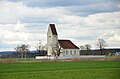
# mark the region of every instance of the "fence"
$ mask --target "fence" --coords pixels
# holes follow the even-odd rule
[[[61,56],[57,58],[59,59],[63,59],[76,58],[103,58],[107,56],[103,55],[82,55],[80,56]],[[56,57],[52,56],[36,56],[36,59],[56,59]]]

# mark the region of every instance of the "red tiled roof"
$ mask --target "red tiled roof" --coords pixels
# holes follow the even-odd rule
[[[53,35],[57,35],[57,30],[56,32],[55,24],[49,24],[49,28],[50,27],[53,34]]]
[[[58,40],[58,41],[60,45],[63,49],[80,49],[78,47],[69,40]]]

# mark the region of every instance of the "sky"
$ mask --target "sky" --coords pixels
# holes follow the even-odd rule
[[[47,42],[47,33],[48,25],[51,23],[55,23],[58,34],[59,39],[69,39],[78,46],[78,47],[82,45],[89,44],[93,47],[91,48],[96,48],[96,44],[98,39],[100,38],[105,40],[107,44],[107,48],[120,48],[120,0],[0,0],[0,51],[10,50],[14,50],[15,47],[19,44],[28,44],[31,46],[31,50],[34,50],[35,48],[36,43],[38,43],[40,39],[42,41],[41,42],[44,46]]]

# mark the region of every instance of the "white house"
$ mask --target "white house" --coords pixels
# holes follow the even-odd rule
[[[62,52],[60,55],[61,56],[67,56],[65,57],[70,56],[80,56],[80,52],[78,47],[73,43],[69,40],[65,40],[63,39],[59,40],[58,37],[57,30],[56,32],[55,24],[49,24],[47,35],[47,45],[48,49],[47,47],[48,53],[49,56],[53,56],[53,50],[55,46],[59,45],[62,49],[61,48]]]

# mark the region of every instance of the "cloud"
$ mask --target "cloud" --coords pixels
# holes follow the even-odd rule
[[[45,1],[39,0],[19,0],[21,1],[15,0],[13,2],[9,1],[5,0],[7,1],[0,1],[0,18],[0,42],[0,46],[3,46],[3,48],[11,47],[15,46],[20,43],[27,43],[33,45],[37,41],[41,40],[45,45],[47,37],[46,39],[47,28],[49,23],[55,23],[60,38],[66,39],[70,39],[78,45],[89,44],[95,44],[95,40],[96,40],[101,37],[105,39],[110,45],[110,47],[119,46],[120,46],[119,41],[120,31],[120,15],[119,4],[117,2],[105,0],[96,1],[90,0],[86,1],[82,0],[71,0],[68,2],[61,0],[52,0],[48,1],[44,0]],[[116,32],[114,33],[111,32]]]
[[[93,2],[100,2],[98,1],[92,1],[90,0],[92,4],[92,2],[95,4],[86,5],[88,6],[84,5],[73,6],[63,7],[52,7],[48,8],[47,6],[47,8],[39,7],[41,8],[37,7],[29,7],[23,2],[15,2],[1,1],[2,6],[1,4],[0,6],[1,10],[0,9],[1,20],[0,18],[0,23],[4,23],[2,24],[9,23],[7,24],[12,23],[17,23],[18,20],[20,20],[25,23],[41,23],[39,22],[44,23],[50,23],[54,22],[54,23],[58,22],[56,20],[60,17],[65,17],[63,16],[68,17],[64,15],[82,15],[80,16],[88,15],[88,16],[93,14],[105,12],[110,12],[119,11],[118,5],[115,5],[115,4],[111,2],[103,3],[96,3],[96,4]],[[77,16],[67,16],[70,17],[76,17],[77,19]],[[89,1],[87,2],[83,1],[81,2],[85,3],[83,2],[88,3]],[[73,0],[69,1],[72,3]],[[55,2],[55,0],[52,1]],[[35,0],[38,1],[40,0]],[[28,2],[30,2],[29,0]],[[45,2],[47,2],[46,0]],[[32,0],[31,1],[32,3]],[[43,2],[44,4],[44,1]]]
[[[66,13],[66,9],[65,11],[64,9],[59,7],[51,8],[40,8],[34,7],[36,8],[28,7],[22,3],[17,3],[11,2],[1,1],[0,3],[3,5],[0,5],[1,10],[0,11],[0,18],[1,16],[0,21],[0,23],[4,24],[9,23],[7,24],[12,23],[17,23],[18,20],[22,20],[20,21],[28,23],[30,22],[32,23],[45,22],[55,22],[56,18],[60,17],[61,15],[59,14],[63,14]]]
[[[79,15],[86,16],[90,14],[100,13],[105,12],[110,12],[119,11],[119,7],[118,7],[120,3],[118,0],[86,0],[88,1],[82,0],[71,0],[67,1],[61,0],[48,0],[50,1],[46,0],[42,1],[43,0],[19,0],[21,1],[17,0],[12,0],[10,1],[20,2],[24,4],[29,7],[45,8],[56,7],[61,7],[66,9],[72,12],[73,13],[75,14],[73,15]]]
[[[43,0],[9,0],[14,2],[12,3],[21,3],[28,7],[35,8],[45,8],[43,9],[48,8],[50,8],[61,7],[65,9],[66,9],[66,10],[71,12],[71,14],[83,16],[87,16],[88,15],[97,13],[110,12],[119,11],[119,6],[120,2],[116,0],[108,0],[110,1],[106,0],[99,0],[101,1],[97,0],[86,0],[88,1],[82,0],[71,0],[67,1],[61,0],[48,0],[50,1],[46,0],[42,1]]]
[[[19,44],[30,44],[32,49],[36,49],[34,47],[36,42],[40,40],[42,40],[42,43],[45,44],[46,42],[45,38],[46,40],[46,34],[45,33],[41,33],[41,31],[37,32],[38,33],[32,32],[31,32],[31,28],[26,27],[26,24],[24,24],[20,22],[16,23],[18,24],[7,24],[3,26],[4,25],[0,25],[0,33],[1,31],[0,36],[0,49],[3,49],[1,50],[5,49],[6,50],[7,49],[14,50],[14,46],[15,47]],[[37,30],[33,29],[32,30],[36,31]]]
[[[72,12],[73,13],[75,14],[73,15],[86,16],[93,14],[100,13],[111,12],[120,11],[119,6],[118,8],[119,4],[118,3],[112,2],[106,2],[102,3],[98,3],[86,5],[80,5],[68,6],[64,8]],[[99,8],[98,9],[98,7],[99,7]]]
[[[44,6],[48,7],[46,6],[50,7],[61,6],[68,6],[81,5],[86,5],[100,3],[107,2],[107,0],[99,0],[101,1],[96,0],[92,1],[94,0],[86,0],[88,1],[80,0],[71,0],[67,1],[61,0],[43,0],[45,1],[39,0],[19,0],[21,1],[17,0],[11,0],[9,1],[18,2],[22,2],[26,4],[28,6],[39,7],[40,6],[44,7]]]
[[[116,41],[120,42],[120,35],[116,34],[114,36],[109,38],[108,40],[112,41]]]
[[[21,25],[19,22],[16,24],[7,24],[3,26],[4,25],[0,25],[0,29],[1,33],[0,32],[1,39],[0,39],[2,42],[11,43],[15,43],[19,41],[24,41],[24,42],[29,40],[27,39],[29,35],[30,34],[28,34],[24,32],[26,28],[25,27],[22,23]]]
[[[74,26],[74,28],[77,29],[75,27],[78,27],[79,29],[79,27],[86,28],[86,27],[92,29],[90,28],[98,29],[99,27],[99,31],[101,28],[103,30],[107,28],[108,29],[115,28],[116,26],[118,30],[118,26],[120,25],[120,21],[119,16],[120,18],[120,12],[110,12],[108,13],[100,13],[91,15],[84,17],[73,15],[66,15],[62,17],[58,18],[58,22],[64,25],[65,27],[65,23],[68,27],[69,25]],[[104,26],[106,27],[103,27]]]
[[[90,15],[85,17],[77,16],[74,15],[74,16],[67,15],[63,17],[59,18],[58,22],[59,21],[61,23],[58,28],[59,30],[60,39],[61,38],[74,38],[74,40],[84,41],[86,42],[79,42],[79,44],[88,43],[93,44],[94,41],[98,39],[98,38],[102,38],[106,40],[108,43],[109,41],[109,46],[112,47],[113,47],[113,43],[110,43],[114,41],[114,46],[119,46],[118,41],[114,39],[118,39],[119,37],[120,31],[119,33],[120,27],[117,26],[120,26],[120,21],[119,16],[120,18],[120,12],[111,12],[107,13],[101,13]],[[112,37],[110,35],[107,39],[108,34],[112,32],[112,31],[116,31],[117,33],[117,37],[115,33]],[[104,33],[107,33],[107,36],[102,36],[102,35],[106,34]],[[91,41],[92,43],[90,43]]]

